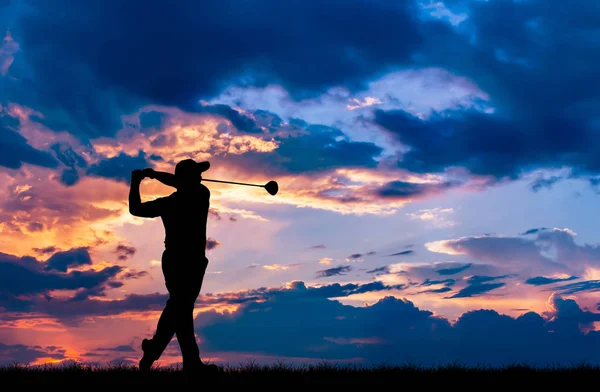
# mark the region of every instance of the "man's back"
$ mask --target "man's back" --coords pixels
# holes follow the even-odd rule
[[[160,215],[165,228],[165,249],[181,251],[195,255],[204,255],[206,244],[206,230],[209,207],[210,207],[210,190],[201,183],[195,186],[184,190],[179,190],[164,198],[161,204],[161,211]]]

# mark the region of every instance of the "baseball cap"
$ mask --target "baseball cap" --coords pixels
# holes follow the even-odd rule
[[[207,161],[203,161],[197,162],[192,159],[185,159],[177,163],[175,170],[175,176],[181,178],[193,178],[200,175],[202,172],[207,171],[210,167],[210,163]]]

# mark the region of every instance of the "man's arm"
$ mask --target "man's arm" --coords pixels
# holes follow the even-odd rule
[[[152,169],[144,169],[149,171],[148,177],[155,179],[168,186],[170,186],[176,188],[176,186],[175,175],[167,172],[156,171]]]
[[[131,183],[129,195],[129,211],[132,215],[140,217],[152,218],[160,216],[162,211],[165,198],[159,198],[152,201],[142,203],[139,188],[141,182],[146,175],[147,174],[140,170],[133,170],[131,177]]]

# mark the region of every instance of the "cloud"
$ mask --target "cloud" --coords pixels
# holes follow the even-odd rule
[[[472,266],[472,263],[471,263],[461,266],[453,268],[445,268],[439,269],[434,272],[436,272],[440,275],[453,275],[464,271],[468,269]]]
[[[584,292],[596,292],[600,291],[600,280],[590,280],[568,284],[557,286],[553,288],[553,292],[554,291],[561,294],[574,294]]]
[[[428,278],[422,284],[421,282],[420,286],[430,287],[428,286],[444,286],[436,289],[428,289],[419,292],[425,294],[439,294],[448,292],[452,291],[452,287],[456,283],[456,279],[433,280],[433,281]]]
[[[133,256],[136,252],[138,250],[134,247],[123,244],[118,244],[114,252],[118,255],[118,260],[123,261],[128,259]]]
[[[232,164],[243,167],[251,162],[255,166],[270,177],[293,174],[311,174],[330,171],[339,168],[375,169],[378,164],[377,160],[383,149],[374,143],[351,140],[343,130],[328,126],[313,124],[300,123],[299,125],[293,125],[293,131],[280,135],[274,134],[273,139],[277,144],[277,148],[267,151],[249,151],[244,154],[230,155],[229,160]]]
[[[271,271],[282,271],[294,268],[294,267],[298,267],[300,264],[295,263],[293,264],[281,265],[279,264],[263,265],[262,268]]]
[[[550,277],[536,276],[537,277],[533,277],[526,280],[525,283],[530,285],[539,286],[551,284],[561,282],[579,279],[579,277],[573,276],[568,277],[564,278],[554,278]]]
[[[107,241],[118,241],[107,222],[122,223],[134,221],[126,209],[127,186],[105,179],[84,177],[76,184],[70,187],[63,186],[57,183],[57,174],[46,169],[30,166],[13,174],[0,171],[0,181],[5,184],[0,190],[0,225],[4,235],[3,252],[24,255],[29,253],[33,247],[40,249],[50,247],[65,249],[101,244]]]
[[[419,48],[424,36],[421,24],[409,5],[370,5],[358,0],[344,4],[351,8],[362,8],[361,15],[341,10],[338,3],[323,5],[319,2],[292,1],[279,8],[273,7],[273,1],[262,1],[249,7],[236,7],[233,11],[226,5],[209,6],[195,3],[174,9],[146,8],[144,22],[131,22],[145,3],[134,1],[122,7],[88,4],[72,7],[62,0],[35,4],[33,12],[24,14],[18,20],[22,62],[28,65],[37,77],[31,86],[39,93],[27,98],[27,106],[46,106],[53,109],[52,116],[43,120],[57,128],[88,135],[111,135],[119,125],[118,112],[130,112],[132,108],[150,102],[158,104],[188,106],[221,90],[223,84],[248,81],[261,86],[277,81],[296,94],[309,94],[315,91],[323,92],[340,83],[358,87],[364,79],[390,66],[408,62],[412,53]],[[220,37],[219,43],[206,44],[201,53],[197,53],[183,41],[172,37],[192,37],[193,42],[206,36]],[[199,24],[187,21],[186,15],[210,15],[221,22]],[[57,37],[51,56],[37,38],[50,34]],[[105,46],[106,36],[100,33],[106,20],[113,20],[111,45]],[[73,37],[71,31],[82,17],[89,21],[78,37]],[[93,94],[81,95],[79,100],[70,100],[63,91],[93,91]],[[149,52],[161,47],[161,58],[148,62]],[[158,33],[149,26],[161,25],[171,33],[168,37]],[[61,26],[49,28],[46,21],[62,19]],[[78,66],[68,70],[63,65],[76,58]],[[269,45],[249,50],[255,42],[269,42]],[[391,41],[384,39],[388,34],[407,38]],[[132,60],[125,63],[118,60],[124,52]],[[331,18],[321,18],[332,13],[337,15],[333,26]],[[177,80],[173,79],[172,67],[178,68]],[[320,58],[320,67],[314,67],[313,58]],[[355,32],[356,25],[362,25],[365,31]],[[262,27],[269,22],[272,27],[266,32]],[[438,29],[445,29],[436,23],[429,22]],[[297,19],[290,19],[288,15],[296,15]],[[242,19],[253,23],[238,23]],[[151,88],[147,82],[151,78],[153,82]]]
[[[133,279],[139,279],[150,275],[147,271],[137,271],[131,270],[133,271],[128,271],[121,274],[120,275],[119,277],[124,280]]]
[[[221,245],[221,241],[220,243],[219,241],[209,237],[210,238],[207,238],[206,246],[206,250],[211,250],[216,248]]]
[[[412,183],[401,181],[392,181],[375,190],[376,195],[383,200],[390,199],[396,199],[401,200],[424,196],[436,195],[448,189],[462,185],[459,181],[448,181],[440,183]]]
[[[35,252],[41,255],[49,254],[53,253],[57,251],[57,248],[54,246],[47,246],[49,247],[41,248],[32,248]]]
[[[99,351],[105,351],[124,352],[133,352],[137,351],[135,350],[129,345],[122,345],[118,346],[109,348],[97,348],[94,350]]]
[[[11,34],[9,30],[8,30],[0,46],[0,75],[5,76],[8,74],[9,69],[13,62],[15,53],[19,51],[19,44],[13,39]]]
[[[136,169],[142,169],[153,166],[148,160],[145,153],[140,150],[136,156],[130,156],[122,152],[117,156],[103,160],[90,166],[87,170],[88,175],[115,179],[115,180],[124,182],[130,184],[131,172]]]
[[[103,317],[116,316],[132,312],[155,312],[162,311],[168,298],[168,294],[152,293],[154,294],[129,294],[120,299],[98,298],[57,297],[49,299],[44,297],[33,297],[27,301],[9,297],[0,296],[0,305],[8,309],[0,317],[7,322],[20,319],[29,312],[54,318],[67,326],[77,326],[84,320],[89,320],[90,317]],[[352,283],[342,284],[336,283],[325,285],[308,287],[301,281],[293,281],[282,287],[266,287],[235,292],[209,293],[202,293],[196,303],[197,308],[208,310],[215,306],[235,307],[248,302],[279,298],[283,300],[300,295],[311,298],[337,298],[360,294],[395,290],[400,292],[408,286],[401,284],[387,285],[381,282],[372,282],[365,284],[356,284]]]
[[[536,228],[530,229],[520,234],[524,236],[526,235],[530,235],[539,233],[539,232],[548,230],[548,228],[543,227],[541,228]]]
[[[576,362],[599,363],[600,356],[594,348],[598,338],[597,331],[585,333],[578,326],[598,319],[600,314],[582,311],[576,302],[553,295],[548,304],[549,310],[545,315],[529,312],[515,318],[485,309],[469,311],[461,315],[455,323],[415,306],[411,301],[388,296],[373,304],[357,307],[344,305],[337,301],[309,295],[301,288],[285,298],[275,297],[262,302],[243,303],[236,311],[221,314],[209,311],[196,317],[197,331],[201,339],[201,349],[205,352],[238,352],[286,357],[314,358],[343,361],[351,358],[369,363],[436,365],[456,361],[461,364],[476,366],[484,365],[499,366],[515,363],[528,363],[539,366],[560,364],[571,365]]]
[[[371,256],[377,253],[374,251],[370,251],[364,254],[360,253],[350,254],[346,259],[346,261],[362,261],[362,259],[366,256]]]
[[[385,255],[388,257],[395,256],[403,256],[412,254],[415,252],[412,250],[406,250],[404,251],[403,251],[395,253],[389,255]]]
[[[544,188],[549,189],[550,189],[558,182],[564,178],[557,176],[552,176],[549,178],[541,178],[537,179],[530,184],[530,187],[533,192],[538,192]]]
[[[342,275],[352,270],[351,266],[338,266],[340,267],[336,267],[328,269],[317,271],[317,277],[328,277]]]
[[[324,249],[326,248],[325,245],[321,244],[317,245],[316,245],[309,247],[312,249]]]
[[[436,208],[430,209],[420,210],[414,213],[405,214],[413,219],[423,220],[421,221],[430,222],[436,227],[452,227],[456,225],[456,222],[446,219],[445,214],[451,214],[455,212],[453,208]]]
[[[89,256],[85,250],[76,249],[70,251],[60,252],[52,256],[47,262],[43,263],[30,256],[20,257],[0,253],[0,285],[1,289],[0,303],[5,301],[8,305],[14,304],[20,307],[28,308],[34,303],[36,298],[52,299],[50,293],[54,290],[72,290],[78,292],[71,298],[75,300],[84,300],[90,295],[102,296],[108,287],[119,287],[122,283],[115,281],[115,276],[123,270],[121,266],[111,266],[96,270],[76,270],[65,272],[67,268],[74,265],[78,266],[88,264]],[[5,306],[9,311],[11,306]]]
[[[88,265],[92,265],[92,260],[88,250],[88,248],[75,248],[67,251],[55,252],[45,263],[45,269],[49,271],[53,270],[62,272],[66,272],[68,268]]]
[[[37,149],[31,146],[26,138],[16,131],[20,123],[19,119],[9,116],[0,104],[0,166],[10,169],[20,169],[24,163],[35,165],[47,168],[54,168],[58,167],[58,161],[48,152]]]
[[[366,271],[366,273],[371,274],[389,274],[390,272],[390,267],[388,266],[382,266],[384,267],[380,267],[370,270]]]
[[[503,282],[487,283],[485,282],[495,281],[493,280],[503,279],[508,277],[508,275],[502,276],[473,276],[468,279],[467,282],[468,285],[455,294],[447,298],[464,298],[477,296],[488,293],[499,288],[503,287],[507,284]]]
[[[425,244],[426,248],[433,252],[467,256],[476,260],[500,266],[514,272],[530,275],[546,272],[550,274],[560,273],[570,275],[581,276],[589,268],[596,266],[600,263],[600,246],[588,244],[576,244],[575,239],[575,233],[568,229],[556,229],[550,230],[543,230],[532,232],[533,237],[512,236],[499,236],[491,235],[472,237],[465,237],[457,239],[430,242]]]
[[[172,108],[197,117],[216,119],[209,125],[224,137],[215,139],[230,150],[251,152],[233,156],[237,167],[247,167],[249,161],[266,170],[265,174],[330,173],[341,167],[395,169],[415,175],[436,174],[463,177],[424,184],[394,178],[361,188],[324,187],[313,194],[293,191],[297,204],[308,204],[306,199],[317,198],[323,204],[335,202],[338,210],[358,209],[361,204],[385,201],[399,204],[467,184],[469,180],[514,179],[534,169],[572,167],[575,176],[597,172],[594,123],[590,119],[598,104],[590,97],[587,80],[595,80],[597,70],[587,66],[598,52],[584,26],[574,24],[536,2],[518,2],[503,7],[491,2],[467,2],[459,12],[448,2],[427,9],[407,3],[399,5],[365,4],[359,0],[360,14],[341,13],[334,2],[321,12],[337,12],[336,27],[323,23],[320,7],[306,6],[306,2],[292,1],[274,12],[278,15],[303,15],[302,29],[293,29],[285,16],[268,31],[278,31],[277,38],[261,29],[265,8],[273,16],[272,2],[264,1],[248,10],[211,7],[209,13],[230,26],[186,23],[185,15],[206,13],[205,5],[190,5],[177,10],[148,9],[144,24],[124,22],[124,15],[135,15],[140,6],[136,2],[120,8],[89,5],[65,8],[62,0],[35,5],[37,11],[21,15],[12,34],[19,40],[19,63],[11,65],[11,74],[36,76],[1,81],[6,100],[39,110],[34,121],[56,130],[66,130],[102,149],[99,140],[119,152],[125,143],[111,139],[121,130],[142,134],[146,141],[141,150],[165,163],[173,159],[152,150],[178,150],[180,132],[163,132],[173,118],[154,106]],[[122,174],[131,162],[102,160],[91,165],[90,173],[126,181]],[[184,42],[170,37],[220,36],[220,44],[205,47],[202,54],[190,55]],[[580,15],[596,15],[597,10],[579,1],[569,12],[576,21]],[[66,166],[59,177],[67,186],[78,182],[79,170]],[[564,47],[560,56],[548,43],[560,43],[566,37],[579,37],[577,46]],[[161,48],[162,60],[148,65],[149,41]],[[106,19],[113,20],[111,45],[105,46],[106,36],[98,33]],[[89,23],[75,41],[70,31],[83,16]],[[215,155],[211,148],[198,148],[197,141],[186,155]],[[148,30],[147,26],[159,23],[173,33],[167,37]],[[57,38],[50,51],[35,38],[51,34]],[[59,27],[50,29],[47,20],[55,20],[59,9],[66,9]],[[137,60],[124,65],[116,53],[126,53]],[[256,51],[243,49],[262,40],[270,43]],[[63,66],[76,56],[78,66],[68,70]],[[175,81],[166,70],[174,66],[179,70]],[[127,146],[127,156],[136,159],[137,151]],[[517,35],[498,21],[509,20]],[[246,20],[250,12],[253,23],[237,23],[239,17]],[[409,38],[390,41],[386,34]],[[564,58],[574,58],[573,63],[559,65]],[[301,160],[297,151],[311,152]],[[360,34],[355,31],[357,24],[366,28]],[[155,82],[151,87],[146,83],[150,74]],[[70,91],[83,98],[72,101]],[[313,59],[320,58],[320,66],[315,69]],[[186,134],[198,130],[186,126]],[[129,121],[137,113],[139,122]]]
[[[57,347],[51,347],[31,346],[20,344],[5,344],[0,342],[0,365],[5,366],[11,365],[15,363],[22,364],[29,364],[37,361],[43,359],[62,360],[67,359],[65,355],[65,350]]]

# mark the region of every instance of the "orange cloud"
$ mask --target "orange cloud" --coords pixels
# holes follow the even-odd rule
[[[16,173],[0,172],[0,182],[5,185],[0,189],[0,230],[2,237],[2,246],[3,252],[20,256],[30,254],[32,248],[54,247],[67,249],[80,246],[98,245],[115,240],[112,230],[116,224],[131,220],[127,213],[126,199],[128,190],[124,185],[102,178],[84,178],[74,186],[67,188],[57,182],[56,175],[52,170],[26,165]]]

